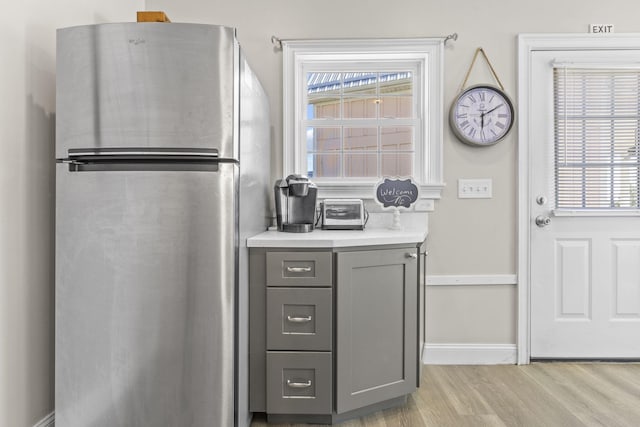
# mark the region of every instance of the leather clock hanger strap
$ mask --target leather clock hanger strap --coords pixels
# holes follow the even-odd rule
[[[501,90],[505,90],[495,70],[482,47],[476,49],[471,65],[468,70],[460,88],[459,92],[462,92],[464,89],[473,67],[475,63],[479,53],[483,53],[482,54],[492,73]]]

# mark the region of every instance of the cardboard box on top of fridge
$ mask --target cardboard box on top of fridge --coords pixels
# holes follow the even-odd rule
[[[137,11],[137,22],[171,22],[167,15],[162,11]]]

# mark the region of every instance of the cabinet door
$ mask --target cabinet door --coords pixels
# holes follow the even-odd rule
[[[336,392],[337,396],[336,411],[341,413],[411,393],[416,388],[417,348],[417,311],[418,271],[417,248],[379,250],[337,253],[336,309],[336,352]]]

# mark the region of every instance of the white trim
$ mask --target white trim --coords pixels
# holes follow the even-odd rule
[[[518,287],[518,321],[517,332],[518,364],[529,364],[530,357],[530,228],[531,222],[529,218],[530,202],[533,198],[530,194],[530,172],[529,162],[532,146],[530,142],[531,117],[529,116],[532,109],[530,105],[531,83],[531,56],[533,51],[538,51],[608,49],[638,49],[640,34],[611,34],[607,35],[585,34],[519,34],[518,39],[518,110],[519,114],[518,147],[518,255],[517,263]]]
[[[54,427],[55,423],[55,411],[52,411],[51,413],[46,416],[41,420],[32,427]]]
[[[442,38],[396,38],[392,39],[345,39],[295,40],[283,41],[283,148],[282,177],[294,173],[301,173],[304,162],[296,145],[297,135],[301,134],[300,123],[297,119],[296,105],[301,105],[303,94],[296,93],[296,79],[301,77],[304,63],[323,61],[354,61],[358,59],[385,62],[380,57],[392,58],[417,64],[417,78],[427,86],[418,89],[425,94],[419,107],[425,117],[417,131],[422,137],[423,144],[416,148],[416,179],[421,185],[420,198],[431,199],[440,199],[443,183],[443,137],[444,133],[443,110],[444,43]],[[374,183],[360,183],[351,181],[338,183],[316,182],[323,197],[348,197],[369,198]]]
[[[515,364],[517,359],[516,344],[425,344],[422,363],[432,365],[484,365]]]
[[[517,284],[517,275],[513,274],[504,274],[500,275],[427,275],[427,286],[451,286],[482,285],[513,285]]]
[[[350,185],[345,187],[344,185],[334,185],[323,183],[318,185],[318,198],[322,199],[327,198],[352,198],[371,199],[375,200],[376,186],[372,184]],[[440,199],[442,190],[445,185],[443,184],[434,184],[430,185],[418,185],[419,189],[419,199]]]

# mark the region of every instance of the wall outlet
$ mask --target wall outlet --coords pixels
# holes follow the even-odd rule
[[[458,179],[458,198],[492,198],[492,179]]]

